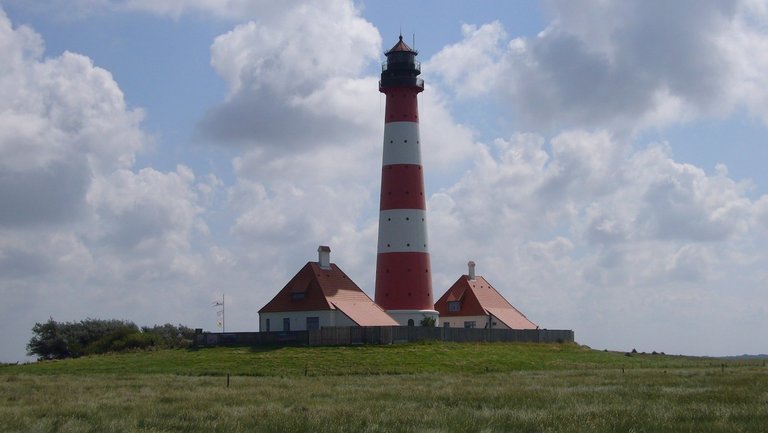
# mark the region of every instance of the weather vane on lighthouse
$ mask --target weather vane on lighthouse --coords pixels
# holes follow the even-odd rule
[[[437,321],[438,313],[434,309],[430,260],[427,237],[426,202],[420,145],[417,95],[424,90],[424,81],[420,77],[420,63],[415,60],[417,51],[408,46],[400,35],[398,43],[385,53],[386,61],[383,66],[378,90],[386,95],[379,224],[375,292],[375,302],[383,308],[401,325],[417,325],[425,319]]]

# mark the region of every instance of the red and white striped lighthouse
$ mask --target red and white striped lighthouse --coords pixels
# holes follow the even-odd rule
[[[379,90],[386,95],[385,124],[384,134],[375,295],[375,302],[384,309],[401,325],[417,325],[426,317],[438,318],[438,313],[434,309],[431,278],[431,269],[427,238],[426,205],[420,143],[417,95],[424,90],[424,81],[419,77],[420,65],[415,59],[417,52],[404,43],[401,35],[397,44],[385,53],[387,59],[382,68]]]

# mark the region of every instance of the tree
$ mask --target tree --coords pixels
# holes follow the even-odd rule
[[[67,346],[66,342],[61,335],[60,329],[60,325],[51,318],[46,323],[36,323],[33,327],[33,336],[27,346],[27,355],[36,355],[40,360],[61,359],[71,356]]]

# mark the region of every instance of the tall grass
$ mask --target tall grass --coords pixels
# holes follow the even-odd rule
[[[624,372],[617,370],[544,371],[476,374],[425,374],[386,376],[260,377],[232,377],[228,388],[225,377],[204,377],[161,375],[103,375],[91,376],[57,375],[7,375],[0,378],[0,431],[47,432],[246,432],[505,432],[765,432],[768,425],[768,374],[759,367],[744,367],[723,371],[717,369],[675,370],[645,369]]]
[[[768,432],[768,369],[760,362],[725,362],[715,359],[599,352],[573,345],[503,344],[437,344],[382,346],[265,349],[223,348],[192,351],[175,350],[95,357],[0,368],[0,432],[471,432]]]

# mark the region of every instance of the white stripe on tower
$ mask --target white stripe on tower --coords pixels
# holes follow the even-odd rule
[[[419,131],[419,126],[417,122],[391,122],[385,124],[383,150],[383,165],[402,164],[411,164],[421,166],[420,138]]]
[[[382,166],[382,173],[375,295],[376,302],[387,311],[402,325],[418,322],[426,315],[436,317],[432,293],[430,260],[428,248],[424,183],[421,159],[417,96],[423,89],[423,81],[417,77],[420,72],[419,64],[415,60],[416,52],[406,45],[401,38],[397,45],[387,52],[387,61],[382,69],[380,91],[386,94],[386,106]]]
[[[425,228],[426,212],[422,210],[410,209],[393,209],[380,211],[379,240],[378,253],[413,252],[428,253],[427,242],[427,236]]]

